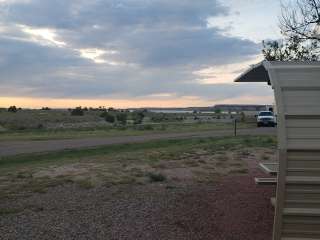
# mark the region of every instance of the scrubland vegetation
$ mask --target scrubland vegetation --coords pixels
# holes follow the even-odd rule
[[[231,129],[233,126],[233,118],[239,118],[239,128],[245,128],[252,127],[255,125],[245,120],[242,114],[224,114],[220,112],[204,113],[157,113],[144,110],[136,110],[134,111],[99,108],[95,109],[91,108],[78,108],[66,110],[57,110],[44,107],[42,110],[23,110],[13,106],[9,109],[0,109],[0,140],[38,140],[55,139],[111,136],[138,135],[151,133],[212,130],[219,129]]]
[[[264,158],[273,151],[268,150],[275,147],[275,137],[255,137],[237,137],[177,140],[152,141],[146,143],[117,145],[106,147],[101,147],[89,149],[71,150],[50,153],[22,155],[0,158],[0,177],[1,181],[0,190],[0,197],[5,198],[18,196],[33,193],[45,193],[49,188],[69,184],[74,184],[81,188],[93,188],[97,186],[111,186],[121,184],[146,184],[154,182],[164,182],[169,185],[186,182],[211,182],[222,176],[233,174],[246,174],[248,169],[247,164],[243,159],[251,152],[258,152],[256,148],[267,149],[263,154]],[[248,151],[254,149],[256,151]]]

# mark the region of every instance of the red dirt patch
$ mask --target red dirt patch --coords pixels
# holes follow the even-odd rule
[[[275,186],[257,186],[254,181],[254,177],[267,177],[257,168],[258,162],[254,159],[249,157],[247,161],[249,166],[249,172],[247,175],[226,177],[216,185],[216,188],[208,191],[210,189],[200,189],[197,197],[194,192],[188,196],[184,196],[182,208],[176,210],[180,212],[187,212],[187,217],[182,221],[177,219],[178,226],[183,226],[199,232],[195,235],[202,236],[189,239],[239,240],[270,240],[272,237],[274,210],[270,202],[270,198],[275,195]]]

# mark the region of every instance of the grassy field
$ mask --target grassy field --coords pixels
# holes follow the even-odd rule
[[[14,130],[10,131],[0,132],[0,141],[27,140],[38,140],[61,139],[83,138],[98,137],[127,136],[140,135],[156,133],[190,132],[203,131],[214,130],[233,129],[233,124],[229,123],[165,123],[161,124],[148,124],[131,126],[105,127],[90,128],[74,129],[67,129],[49,130],[43,129],[21,130]],[[253,128],[256,126],[253,124],[243,123],[239,123],[237,128]]]
[[[4,198],[22,196],[35,193],[45,193],[51,187],[60,186],[66,184],[74,184],[81,188],[93,188],[98,185],[109,186],[120,184],[146,184],[154,182],[165,182],[169,187],[178,182],[198,181],[202,182],[207,181],[211,182],[220,177],[231,174],[246,174],[247,166],[243,158],[252,152],[258,153],[257,148],[267,149],[260,158],[267,159],[268,152],[272,155],[275,144],[275,137],[258,137],[237,137],[177,140],[155,141],[137,144],[127,144],[79,150],[72,150],[42,154],[34,154],[0,158],[0,197]]]
[[[125,136],[140,135],[156,133],[166,133],[183,132],[204,131],[222,129],[233,129],[233,123],[228,114],[218,115],[211,113],[206,114],[202,113],[176,113],[132,112],[117,110],[110,112],[104,111],[90,110],[84,111],[82,116],[74,116],[70,110],[19,110],[16,112],[9,112],[6,110],[0,110],[0,141],[19,140],[39,140],[62,139],[119,136]],[[123,122],[116,120],[112,123],[106,121],[104,114],[111,115],[116,119],[121,115],[125,115],[126,121]],[[238,128],[248,128],[255,127],[255,123],[238,122]],[[137,118],[138,114],[143,114],[142,118]]]

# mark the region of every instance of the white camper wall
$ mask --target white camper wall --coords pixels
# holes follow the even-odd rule
[[[274,88],[278,114],[279,170],[278,179],[276,213],[274,232],[274,240],[320,239],[320,63],[297,63],[265,62],[264,65],[268,71],[272,86]]]

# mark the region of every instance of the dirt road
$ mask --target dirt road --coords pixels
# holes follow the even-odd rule
[[[213,131],[192,132],[184,133],[176,133],[154,134],[149,134],[141,136],[126,136],[102,138],[95,138],[73,139],[54,140],[36,141],[10,141],[0,142],[0,157],[18,155],[18,154],[35,153],[55,151],[70,149],[88,148],[92,147],[112,145],[115,144],[138,143],[150,141],[155,140],[176,139],[197,138],[216,137],[225,136],[231,136],[234,134],[233,130],[215,130]],[[275,135],[276,131],[272,128],[257,128],[255,129],[239,129],[237,135]]]

